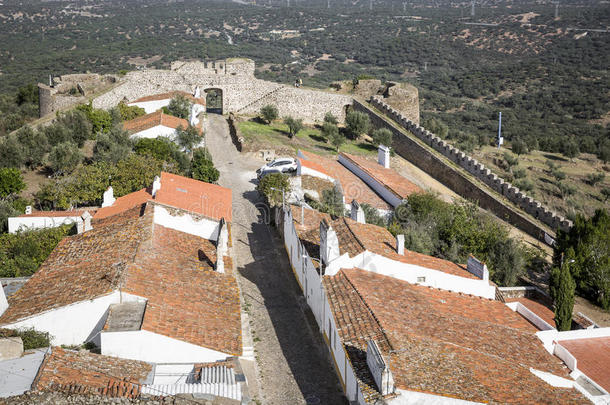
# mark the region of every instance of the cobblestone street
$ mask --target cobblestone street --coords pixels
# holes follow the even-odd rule
[[[316,324],[307,307],[292,273],[283,244],[276,231],[267,225],[269,212],[265,209],[255,188],[255,171],[263,161],[239,153],[231,142],[228,125],[224,117],[209,113],[206,125],[206,140],[216,166],[221,173],[219,185],[233,189],[233,215],[232,234],[234,254],[240,284],[250,322],[257,362],[260,392],[258,396],[254,395],[261,403],[282,405],[293,404],[347,404],[338,379]]]

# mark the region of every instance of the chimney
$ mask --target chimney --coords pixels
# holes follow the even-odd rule
[[[325,266],[336,259],[340,256],[339,243],[336,233],[332,227],[324,219],[320,224],[320,257],[321,263]]]
[[[0,315],[1,315],[7,310],[9,306],[4,290],[0,284]]]
[[[160,178],[159,176],[155,176],[152,186],[152,193],[153,199],[156,195],[157,191],[159,191],[161,188],[161,183]]]
[[[105,207],[112,206],[116,200],[113,195],[113,189],[110,185],[105,192],[103,194],[103,198],[102,207]]]
[[[225,219],[222,217],[219,223],[218,236],[216,242],[216,255],[217,259],[216,266],[216,271],[220,273],[225,273],[224,264],[224,257],[228,250],[228,228]]]
[[[381,395],[383,396],[391,394],[395,392],[395,388],[392,374],[388,366],[388,364],[381,353],[377,344],[374,340],[369,340],[367,343],[367,347],[366,356],[367,364],[375,381]]]
[[[485,263],[481,262],[473,256],[471,254],[467,262],[467,271],[485,281],[489,281],[489,272],[487,267]]]
[[[81,217],[83,221],[82,226],[83,227],[77,227],[78,233],[81,233],[86,232],[93,229],[91,225],[91,218],[92,218],[89,212],[85,211]]]
[[[378,163],[384,167],[385,168],[389,168],[390,166],[390,151],[389,147],[380,144],[378,148]]]
[[[360,205],[355,199],[351,203],[351,211],[350,215],[351,219],[352,219],[359,223],[366,223],[364,211]]]
[[[405,251],[404,244],[405,240],[403,234],[401,234],[396,236],[396,250],[399,255],[404,255],[404,249]]]
[[[25,207],[25,214],[28,215],[32,214],[32,206],[29,205]]]

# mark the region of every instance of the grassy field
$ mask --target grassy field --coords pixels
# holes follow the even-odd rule
[[[610,187],[610,166],[597,159],[595,155],[583,154],[573,159],[568,159],[560,154],[536,151],[518,156],[518,164],[509,169],[505,162],[504,153],[511,150],[507,148],[498,149],[491,146],[486,146],[473,153],[473,157],[480,161],[497,174],[509,180],[513,178],[512,183],[517,185],[521,182],[528,181],[533,185],[532,189],[526,193],[550,208],[569,217],[577,213],[592,215],[597,208],[610,208],[610,201],[602,194],[602,190]],[[588,176],[603,174],[605,178],[593,185],[589,181]],[[564,180],[558,180],[551,169],[551,165],[556,166],[555,173],[558,171],[565,174]],[[559,182],[566,185],[562,193],[559,187]],[[516,178],[520,171],[524,176],[520,178]]]
[[[269,125],[254,118],[238,122],[238,127],[245,141],[245,149],[251,151],[262,149],[276,149],[276,151],[292,152],[296,153],[297,149],[302,149],[324,155],[336,154],[335,148],[322,137],[320,129],[313,126],[306,126],[291,139],[289,136],[288,127],[280,121],[275,121]],[[367,140],[362,139],[357,141],[348,140],[341,146],[340,151],[359,155],[375,155],[377,148]]]

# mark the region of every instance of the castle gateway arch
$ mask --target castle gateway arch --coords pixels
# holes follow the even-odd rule
[[[206,97],[206,112],[210,113],[223,114],[223,107],[224,103],[223,96],[223,90],[219,88],[208,88],[204,90]]]

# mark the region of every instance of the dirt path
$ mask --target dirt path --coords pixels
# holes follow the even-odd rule
[[[209,114],[206,124],[206,140],[216,166],[221,174],[218,184],[233,189],[233,216],[232,229],[233,247],[241,290],[249,318],[257,361],[260,392],[257,397],[263,404],[347,404],[338,379],[316,325],[312,318],[305,315],[308,311],[290,267],[283,245],[274,229],[268,226],[268,211],[263,205],[255,188],[255,170],[262,162],[247,155],[239,154],[231,142],[226,121],[221,115]]]

